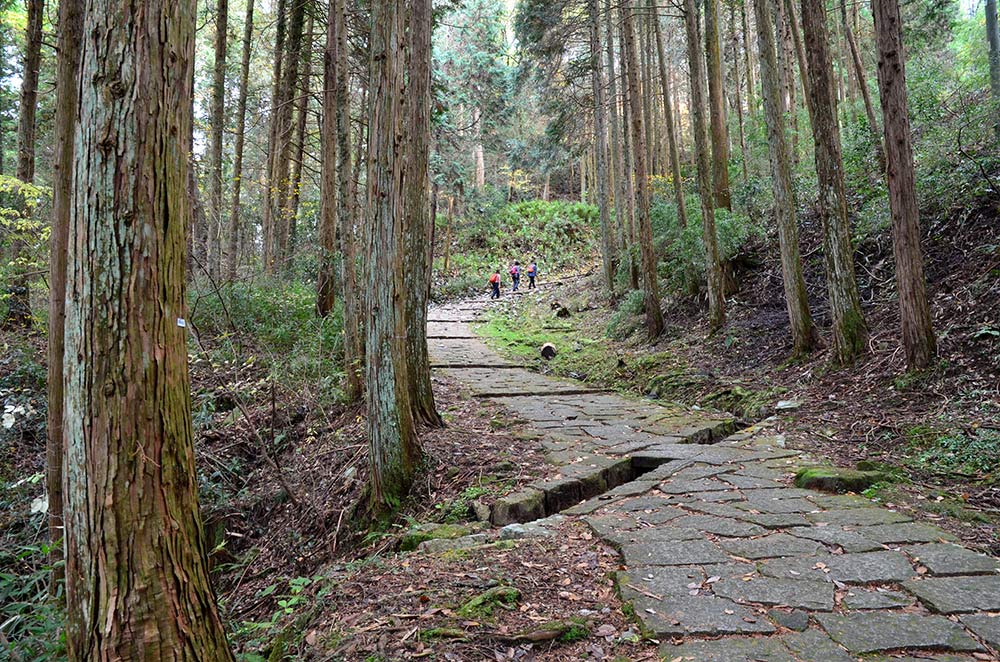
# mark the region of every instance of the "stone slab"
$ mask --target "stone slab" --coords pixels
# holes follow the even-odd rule
[[[684,661],[743,662],[795,662],[794,658],[786,647],[776,639],[742,638],[728,638],[719,640],[691,641],[681,645],[663,644],[659,650],[661,659],[671,662],[675,660]]]
[[[705,540],[693,540],[691,541],[660,541],[622,545],[622,551],[626,564],[630,566],[665,565],[698,565],[710,563],[723,563],[730,559],[714,544]]]
[[[823,523],[831,525],[854,526],[871,526],[901,523],[911,521],[910,517],[902,513],[885,509],[871,507],[873,508],[852,508],[833,510],[828,510],[806,514],[807,519],[815,523]]]
[[[858,531],[835,526],[826,527],[794,527],[787,530],[789,534],[841,548],[846,552],[852,553],[883,550],[882,545],[867,538]]]
[[[843,599],[843,606],[849,609],[856,610],[889,609],[910,606],[914,601],[914,597],[902,592],[884,589],[852,589]]]
[[[870,539],[883,544],[898,544],[949,541],[957,541],[954,536],[937,527],[922,523],[909,522],[907,523],[866,526],[863,530],[859,529],[859,533]]]
[[[770,606],[784,606],[819,611],[831,611],[834,606],[834,586],[827,582],[763,577],[759,576],[746,581],[741,578],[723,580],[711,585],[715,595],[743,603],[757,603]]]
[[[761,564],[760,571],[767,576],[813,580],[838,581],[849,584],[896,583],[910,579],[916,574],[906,556],[897,551],[883,551],[852,554],[828,555],[821,557],[790,558],[769,560]]]
[[[963,615],[961,618],[962,623],[978,636],[991,646],[1000,650],[1000,614],[980,614]]]
[[[821,630],[812,629],[801,632],[795,632],[784,635],[781,640],[796,656],[800,660],[812,662],[856,662],[857,658],[848,654],[846,650],[840,646]]]
[[[728,600],[708,595],[696,596],[665,597],[659,601],[642,595],[631,602],[635,611],[645,627],[659,637],[674,635],[684,635],[713,636],[735,634],[772,634],[776,629],[766,618]]]
[[[904,551],[928,569],[931,574],[940,576],[957,575],[994,574],[1000,569],[1000,559],[976,553],[970,550],[954,544],[944,543],[932,543],[920,545],[904,547]]]
[[[853,653],[860,654],[900,649],[931,649],[953,651],[976,651],[982,648],[959,625],[941,616],[888,612],[866,612],[843,614],[817,614],[816,618],[832,638]]]
[[[743,539],[728,539],[720,540],[720,545],[727,551],[737,556],[753,560],[780,557],[793,557],[810,555],[825,551],[822,545],[814,541],[808,540],[783,533],[775,533],[763,537]]]
[[[906,582],[903,586],[933,611],[944,614],[968,613],[978,611],[1000,611],[1000,576],[975,576],[973,577],[936,577],[919,579]]]

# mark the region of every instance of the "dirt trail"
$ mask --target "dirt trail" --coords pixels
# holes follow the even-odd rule
[[[580,518],[623,555],[618,591],[631,605],[646,634],[660,640],[664,660],[849,661],[861,655],[910,653],[927,660],[1000,659],[1000,561],[956,545],[948,533],[855,495],[832,495],[793,487],[794,472],[817,461],[787,447],[767,422],[736,432],[731,416],[633,398],[530,372],[502,358],[477,338],[471,326],[489,303],[475,301],[442,306],[431,310],[428,332],[432,366],[461,382],[474,396],[496,398],[539,433],[548,459],[560,467],[559,478],[533,484],[497,503],[492,514],[496,525],[557,515]]]

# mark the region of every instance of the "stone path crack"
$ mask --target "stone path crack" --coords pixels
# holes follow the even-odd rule
[[[465,302],[433,308],[428,328],[432,366],[445,370],[475,396],[498,400],[537,434],[549,460],[560,466],[561,479],[536,483],[499,501],[492,514],[496,526],[556,515],[580,518],[623,555],[622,570],[616,579],[620,594],[631,606],[645,634],[661,642],[661,659],[672,661],[816,661],[891,659],[1000,660],[1000,560],[963,548],[944,531],[855,495],[834,495],[795,488],[791,484],[795,471],[817,460],[785,447],[771,420],[736,432],[734,418],[726,414],[633,398],[542,375],[512,365],[475,337],[470,324],[488,305],[481,302]]]

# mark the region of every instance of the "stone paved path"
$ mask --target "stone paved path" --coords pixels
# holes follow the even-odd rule
[[[496,398],[540,433],[549,460],[560,466],[560,479],[534,484],[498,503],[493,512],[495,522],[526,521],[559,513],[580,518],[623,555],[618,587],[648,634],[661,641],[662,660],[836,662],[863,659],[1000,660],[1000,561],[958,546],[948,533],[854,495],[831,495],[792,487],[794,471],[815,461],[783,446],[783,439],[765,424],[736,432],[730,417],[596,391],[579,383],[549,378],[512,365],[476,339],[470,324],[489,304],[469,301],[431,309],[428,333],[433,367],[458,379],[475,395]]]

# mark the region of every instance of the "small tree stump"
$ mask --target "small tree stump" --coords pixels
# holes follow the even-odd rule
[[[540,352],[543,359],[549,360],[556,356],[557,352],[555,346],[550,343],[546,343],[542,345]]]

